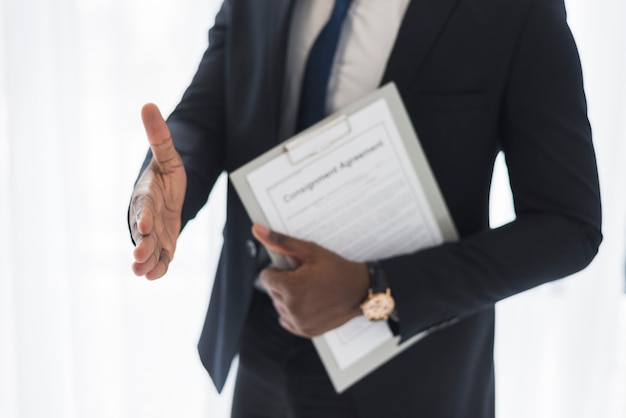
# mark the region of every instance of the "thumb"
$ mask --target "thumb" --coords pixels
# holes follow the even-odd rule
[[[305,241],[272,231],[265,227],[258,224],[253,224],[252,232],[256,239],[264,245],[270,250],[292,258],[296,260],[300,263],[305,260],[311,259],[314,255],[317,245],[311,242]]]
[[[170,167],[179,165],[179,156],[174,147],[170,131],[158,108],[155,104],[149,103],[143,106],[141,113],[144,126],[147,136],[154,158],[161,167],[163,171],[167,172]]]

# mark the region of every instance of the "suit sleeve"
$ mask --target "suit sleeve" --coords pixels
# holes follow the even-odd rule
[[[215,18],[215,23],[209,32],[209,45],[202,58],[196,73],[178,105],[167,121],[176,148],[183,160],[187,176],[187,186],[182,216],[182,227],[193,218],[205,203],[214,184],[224,168],[225,114],[226,110],[224,88],[226,60],[225,60],[231,12],[230,1],[226,0]],[[153,157],[149,150],[141,170],[143,172]]]
[[[564,277],[584,268],[594,258],[601,240],[601,212],[597,171],[586,107],[579,57],[566,21],[562,1],[537,1],[529,15],[518,43],[505,90],[500,119],[501,145],[507,162],[517,219],[501,228],[485,230],[465,237],[459,241],[382,262],[397,301],[402,339],[452,319],[461,318],[490,307],[500,300],[551,280]]]

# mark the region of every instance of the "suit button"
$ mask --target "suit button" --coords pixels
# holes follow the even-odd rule
[[[253,240],[252,239],[248,239],[247,241],[246,239],[246,246],[248,253],[251,258],[255,258],[257,255],[258,249],[257,251],[257,246]]]

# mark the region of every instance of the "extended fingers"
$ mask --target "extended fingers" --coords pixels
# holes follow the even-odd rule
[[[128,219],[133,240],[136,246],[138,246],[143,237],[152,233],[154,228],[154,213],[155,215],[154,201],[150,194],[144,191],[138,190],[140,187],[136,188],[136,189],[129,208]]]
[[[154,268],[145,274],[146,279],[150,280],[154,280],[159,278],[165,275],[168,270],[169,264],[171,260],[167,251],[161,250],[160,256],[158,261]]]
[[[146,235],[150,234],[153,230],[154,226],[154,205],[152,199],[147,195],[137,197],[134,203],[136,213],[136,217],[135,222],[136,222],[137,230],[141,235]]]
[[[133,252],[133,255],[136,262],[142,264],[148,261],[149,257],[157,254],[158,243],[155,234],[149,234],[147,235],[140,235],[138,239],[135,240],[137,244]]]
[[[143,261],[137,261],[138,257],[132,266],[133,272],[138,276],[144,276],[149,280],[157,279],[166,274],[171,260],[171,256],[165,249],[161,248],[157,245],[154,245],[155,249],[148,253]],[[148,239],[143,238],[143,242],[153,241],[148,237]],[[148,243],[145,248],[148,252]],[[134,253],[137,254],[137,248]]]

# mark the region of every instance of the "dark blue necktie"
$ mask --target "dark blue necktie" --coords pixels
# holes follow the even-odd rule
[[[316,39],[310,51],[304,74],[300,102],[300,106],[297,123],[297,130],[300,131],[312,125],[322,119],[325,115],[326,102],[328,83],[343,21],[347,13],[351,0],[335,0],[334,8],[328,21]]]

